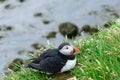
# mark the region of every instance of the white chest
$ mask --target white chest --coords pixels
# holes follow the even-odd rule
[[[61,72],[64,72],[69,70],[73,68],[74,68],[74,67],[76,64],[76,58],[73,60],[68,60],[61,70]]]

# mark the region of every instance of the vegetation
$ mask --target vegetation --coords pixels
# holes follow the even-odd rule
[[[84,41],[82,40],[77,41],[72,43],[79,47],[81,51],[79,55],[77,55],[77,64],[75,68],[69,72],[66,73],[61,75],[61,74],[48,75],[40,73],[36,71],[22,67],[21,72],[15,72],[11,71],[11,74],[4,79],[7,80],[66,80],[68,77],[69,75],[69,78],[73,76],[74,76],[78,79],[76,80],[120,80],[120,23],[113,22],[115,23],[112,23],[111,27],[103,30],[100,30],[100,32],[91,36],[91,37]]]
[[[75,67],[73,71],[78,79],[81,80],[120,80],[120,29],[120,25],[115,23],[111,23],[114,24],[110,27],[112,28],[101,30],[98,34],[98,35],[96,34],[89,38],[87,41],[83,42],[83,43],[80,48],[81,50],[81,54],[77,56],[78,62],[76,63],[78,63],[76,67]]]

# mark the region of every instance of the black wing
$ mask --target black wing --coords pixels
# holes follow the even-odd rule
[[[66,61],[67,60],[62,59],[59,55],[59,53],[57,49],[52,49],[54,50],[48,50],[43,53],[37,58],[32,62],[29,64],[28,63],[28,67],[39,70],[44,72],[53,73],[59,72],[64,65],[65,65]]]
[[[60,72],[61,68],[65,65],[66,61],[67,60],[64,60],[59,57],[48,57],[46,58],[42,60],[41,60],[39,64],[31,63],[30,62],[30,66],[34,69],[40,70],[40,71],[49,73],[53,73]]]
[[[40,66],[42,71],[44,72],[53,73],[60,72],[61,68],[65,65],[66,61],[66,60],[63,59],[59,56],[55,56],[53,57],[47,58],[44,60],[40,62]]]
[[[51,57],[56,55],[53,55],[56,54],[57,50],[58,49],[50,49],[46,51],[45,51],[37,58],[30,63],[34,63],[39,64],[40,61],[47,57]],[[54,52],[55,53],[53,53],[53,52]]]

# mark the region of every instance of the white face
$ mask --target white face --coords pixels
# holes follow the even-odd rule
[[[69,45],[64,46],[62,49],[59,50],[62,54],[67,55],[71,55],[71,51],[73,51],[73,47]]]

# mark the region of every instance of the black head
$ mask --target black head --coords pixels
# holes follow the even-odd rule
[[[65,42],[61,44],[60,45],[58,48],[59,52],[65,55],[73,55],[74,53],[78,53],[79,51],[79,49],[73,46],[66,42]]]
[[[63,42],[65,43],[61,43],[58,48],[59,50],[63,48],[65,45],[69,45],[69,46],[71,45],[67,42]]]

